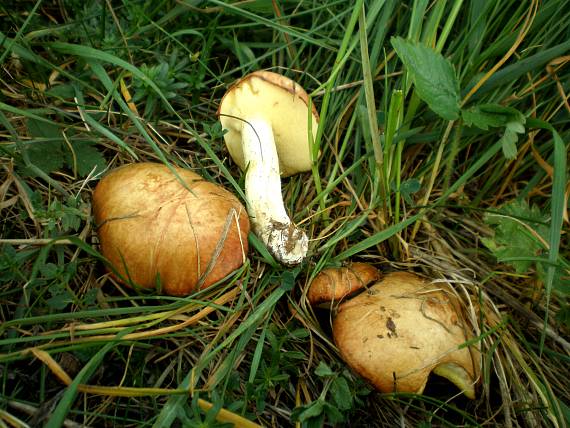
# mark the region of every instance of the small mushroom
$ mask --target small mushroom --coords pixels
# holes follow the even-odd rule
[[[249,220],[244,208],[235,196],[220,186],[206,181],[198,175],[185,169],[175,168],[178,178],[165,165],[154,163],[139,163],[124,166],[113,170],[99,182],[93,194],[93,208],[102,253],[114,267],[114,277],[128,285],[132,283],[144,288],[155,288],[159,284],[166,294],[184,296],[215,283],[241,266],[245,260],[248,244]]]
[[[281,176],[285,177],[311,169],[312,163],[309,135],[309,124],[314,139],[318,125],[318,114],[314,106],[308,110],[308,96],[302,87],[287,77],[268,71],[256,71],[244,77],[231,86],[221,100],[218,113],[222,126],[226,131],[224,139],[232,158],[241,169],[246,171],[245,182],[245,191],[248,209],[253,229],[276,259],[286,265],[294,265],[299,263],[305,258],[308,248],[308,238],[304,231],[293,224],[286,212],[281,193]]]
[[[374,281],[380,279],[380,273],[376,268],[369,264],[356,262],[341,268],[331,268],[323,269],[315,278],[312,282],[307,294],[307,298],[311,305],[316,305],[326,302],[336,302],[354,293]]]
[[[431,372],[450,380],[469,398],[475,399],[475,386],[479,379],[480,353],[476,346],[465,346],[466,342],[474,336],[469,332],[462,316],[458,300],[446,285],[429,283],[413,273],[395,272],[387,275],[360,294],[339,305],[332,327],[334,340],[345,362],[381,392],[405,392],[422,394]]]

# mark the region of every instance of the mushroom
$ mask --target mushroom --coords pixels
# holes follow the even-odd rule
[[[166,165],[154,163],[138,163],[117,168],[104,177],[98,184],[93,194],[93,208],[102,255],[111,263],[113,276],[125,284],[149,288],[160,286],[166,294],[183,296],[207,287],[220,280],[238,268],[244,263],[248,247],[249,220],[244,208],[235,196],[221,186],[208,182],[193,172],[175,167],[176,176]]]
[[[305,258],[308,248],[308,238],[304,231],[293,224],[286,212],[281,193],[281,176],[285,177],[311,169],[312,163],[309,130],[315,138],[318,125],[318,114],[313,104],[311,111],[308,107],[308,96],[302,87],[287,77],[268,71],[256,71],[244,77],[232,85],[224,95],[219,106],[218,115],[225,133],[224,139],[231,157],[241,169],[246,171],[245,182],[245,191],[248,209],[253,229],[276,259],[286,265],[299,264]]]
[[[480,353],[475,345],[465,345],[473,336],[468,330],[457,299],[447,285],[430,283],[414,274],[406,272],[396,272],[388,274],[358,295],[342,303],[338,308],[332,327],[334,340],[344,361],[377,389],[382,392],[392,392],[423,393],[431,372],[450,380],[469,398],[475,399],[475,386],[479,379],[480,365]],[[326,269],[317,276],[311,286],[324,274],[332,277]],[[361,282],[363,287],[368,284]]]
[[[341,268],[330,268],[322,270],[315,278],[312,282],[307,294],[307,298],[311,305],[317,305],[321,303],[338,301],[361,289],[368,284],[380,278],[380,272],[370,264],[357,262]]]

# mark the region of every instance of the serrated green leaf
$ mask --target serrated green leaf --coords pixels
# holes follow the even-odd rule
[[[62,137],[61,131],[59,130],[58,126],[52,123],[41,121],[31,118],[27,120],[27,128],[29,135],[35,138],[50,139],[61,141]]]
[[[64,158],[60,141],[33,141],[28,144],[25,149],[29,162],[47,174],[60,169],[64,166]],[[23,175],[31,177],[37,176],[36,172],[23,164],[20,164]]]
[[[467,126],[475,126],[486,131],[491,127],[496,127],[509,126],[513,132],[524,133],[524,125],[526,121],[526,117],[521,112],[514,108],[503,106],[496,104],[483,104],[473,106],[467,109],[462,110],[462,118]]]
[[[459,83],[451,63],[440,54],[427,46],[397,37],[393,37],[391,42],[399,57],[405,65],[414,85],[418,95],[433,111],[446,120],[454,120],[459,117],[460,109],[460,96]]]
[[[418,192],[421,188],[421,182],[417,179],[413,178],[409,179],[403,181],[400,185],[400,192],[405,201],[409,204],[413,204],[412,200],[411,195]]]
[[[46,304],[51,308],[57,310],[62,310],[74,301],[72,295],[69,291],[64,289],[59,292],[53,292],[51,298],[47,299]]]
[[[470,108],[462,110],[462,117],[466,125],[470,127],[474,126],[483,130],[487,130],[491,127],[498,127],[506,125],[507,119],[504,115],[500,114],[496,114],[484,111],[478,106],[474,106]]]
[[[103,171],[106,167],[106,162],[104,157],[95,146],[94,143],[87,141],[76,141],[72,143],[73,154],[69,151],[65,152],[65,159],[68,167],[76,172],[80,177],[84,177],[93,171],[96,173]]]
[[[506,128],[504,133],[500,140],[502,147],[503,154],[507,160],[511,160],[517,157],[517,145],[518,137],[516,133],[510,129]]]
[[[52,279],[56,277],[60,272],[57,266],[53,263],[46,263],[39,268],[43,278],[46,279]]]
[[[24,148],[27,161],[44,172],[48,174],[63,167],[64,163],[62,148],[62,137],[61,132],[57,126],[48,121],[40,120],[33,118],[29,118],[26,122],[28,133],[33,139]],[[23,175],[33,177],[37,176],[37,173],[25,162],[18,165],[21,167]]]
[[[548,234],[549,228],[543,223],[547,220],[536,206],[531,207],[524,201],[514,201],[500,208],[498,213],[488,213],[484,219],[487,224],[493,227],[495,233],[493,238],[483,239],[483,243],[495,256],[499,262],[517,257],[515,261],[511,260],[506,262],[515,268],[517,273],[527,273],[533,264],[533,259],[540,255],[545,249],[541,241],[545,239]],[[529,260],[520,260],[528,257]]]
[[[511,131],[516,133],[520,133],[521,134],[525,132],[525,129],[524,124],[518,121],[511,121],[506,124],[506,128]]]

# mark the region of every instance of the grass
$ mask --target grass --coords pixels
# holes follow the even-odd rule
[[[570,343],[568,195],[570,5],[568,1],[359,1],[349,4],[339,0],[292,2],[152,1],[19,1],[0,4],[0,333],[0,425],[13,426],[235,426],[450,426],[563,427],[570,424]],[[247,264],[218,285],[183,299],[135,292],[114,281],[99,254],[90,205],[91,193],[102,173],[119,165],[146,160],[184,166],[243,197],[243,176],[229,158],[215,112],[225,90],[232,81],[260,67],[293,77],[307,89],[322,118],[313,144],[314,170],[283,181],[283,194],[288,212],[311,236],[309,257],[298,269],[277,266],[254,236]],[[424,395],[377,393],[343,364],[330,334],[331,315],[309,306],[305,296],[311,280],[323,267],[364,260],[385,271],[407,270],[451,283],[462,299],[483,351],[483,376],[477,400],[465,400],[446,382],[433,376]],[[429,94],[446,70],[450,92],[439,100]],[[428,59],[411,64],[420,53]]]

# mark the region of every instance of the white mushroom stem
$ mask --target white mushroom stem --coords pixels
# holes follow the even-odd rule
[[[286,265],[292,265],[299,264],[306,255],[308,247],[308,239],[305,233],[292,223],[285,210],[282,197],[279,164],[272,128],[263,118],[249,118],[242,123],[242,140],[244,159],[247,169],[245,180],[245,188],[248,210],[254,231],[277,260]]]

